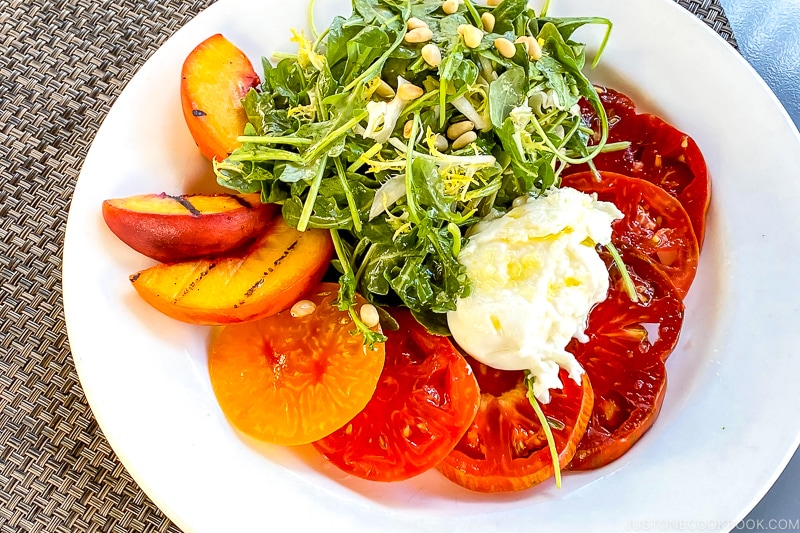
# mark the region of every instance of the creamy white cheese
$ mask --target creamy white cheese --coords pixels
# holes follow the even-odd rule
[[[472,284],[471,295],[458,300],[456,310],[448,313],[448,324],[456,342],[475,359],[491,367],[504,370],[530,370],[534,376],[534,394],[540,402],[549,403],[551,389],[561,389],[563,385],[557,375],[563,367],[578,384],[584,371],[565,347],[573,336],[584,342],[587,319],[592,307],[606,298],[608,287],[608,273],[595,248],[595,244],[606,244],[611,240],[611,223],[623,214],[612,204],[570,188],[552,189],[546,196],[529,200],[497,219],[481,223],[457,257],[464,266]]]

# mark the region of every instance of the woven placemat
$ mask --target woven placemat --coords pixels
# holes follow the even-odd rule
[[[0,533],[52,531],[63,532],[104,531],[124,532],[179,531],[138,487],[115,456],[88,407],[72,361],[63,314],[61,286],[61,262],[65,226],[70,200],[83,160],[101,122],[129,79],[167,38],[213,1],[169,0],[58,0],[0,0],[0,258]],[[717,0],[679,0],[680,4],[701,18],[732,45],[736,46],[731,28]]]

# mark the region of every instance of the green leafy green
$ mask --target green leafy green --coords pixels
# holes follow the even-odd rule
[[[506,23],[510,27],[516,19],[517,19],[527,10],[527,0],[504,0],[499,6],[492,11],[492,13],[495,18],[495,30],[503,30],[503,23]],[[497,25],[498,21],[501,24],[499,29]]]
[[[526,92],[527,77],[525,71],[520,67],[516,67],[505,71],[494,81],[489,85],[489,102],[490,116],[492,124],[495,128],[501,128],[505,120],[509,115],[512,110],[520,105],[525,96]]]
[[[213,163],[218,183],[241,192],[261,192],[262,201],[281,204],[284,220],[300,230],[315,228],[329,230],[337,254],[331,264],[340,282],[339,307],[348,310],[369,343],[382,337],[365,326],[352,308],[356,291],[379,306],[405,305],[433,333],[448,334],[445,312],[455,310],[458,299],[469,294],[470,282],[457,258],[470,227],[486,215],[506,212],[516,197],[539,194],[558,183],[560,173],[568,164],[590,160],[605,147],[608,123],[596,92],[584,73],[585,45],[572,40],[575,32],[585,24],[611,25],[606,19],[540,17],[521,0],[506,0],[493,9],[466,0],[453,15],[443,14],[441,0],[352,0],[352,14],[335,17],[328,28],[310,38],[292,31],[296,54],[275,53],[278,63],[262,60],[264,75],[261,85],[247,94],[242,103],[249,123],[238,140],[243,144],[226,159]],[[423,43],[406,42],[407,22],[412,16],[426,22],[441,56],[441,63],[432,67],[422,56]],[[530,58],[521,44],[512,58],[502,57],[492,43],[501,36],[512,41],[525,34],[542,44],[542,58]],[[467,23],[482,28],[481,14],[492,11],[496,24],[476,48],[468,48],[458,28]],[[441,144],[449,124],[472,120],[475,140],[458,149]],[[601,122],[600,144],[589,146],[589,128],[582,122],[577,103],[582,98],[594,105]],[[408,98],[407,87],[394,94],[405,83],[418,87],[423,94]],[[389,181],[392,195],[376,194]],[[388,313],[381,313],[385,328],[391,326]]]

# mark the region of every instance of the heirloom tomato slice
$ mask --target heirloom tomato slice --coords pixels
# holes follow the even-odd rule
[[[687,212],[700,245],[702,245],[705,232],[705,220],[710,198],[711,185],[705,160],[696,142],[689,136],[662,119],[652,114],[637,114],[629,97],[610,89],[600,87],[600,98],[609,116],[609,143],[628,141],[631,145],[624,150],[600,153],[592,162],[598,170],[611,171],[646,180],[665,190],[677,199]],[[591,107],[582,102],[581,108],[584,121],[597,131],[597,120]],[[586,164],[567,168],[564,173],[573,173],[588,170]]]
[[[396,310],[391,313],[399,325],[398,331],[386,331],[386,362],[374,395],[364,409],[342,427],[314,444],[315,448],[332,463],[349,474],[374,481],[397,481],[407,479],[436,466],[452,449],[461,438],[474,417],[480,400],[478,384],[469,365],[446,337],[431,334],[406,310]]]
[[[589,342],[583,343],[573,339],[567,347],[586,371],[592,384],[595,400],[589,425],[569,466],[570,470],[586,470],[601,467],[620,457],[652,426],[660,410],[665,393],[667,376],[664,363],[677,343],[683,319],[683,303],[670,281],[645,258],[632,253],[622,257],[636,289],[638,301],[633,303],[625,291],[619,271],[609,258],[604,257],[610,266],[611,282],[608,297],[590,312],[586,333]],[[648,328],[655,334],[651,339]]]
[[[604,109],[606,112],[610,128],[612,128],[624,118],[636,114],[635,103],[626,95],[613,89],[595,86]],[[587,99],[583,98],[580,101],[581,114],[584,121],[597,134],[596,142],[599,138],[600,122],[595,109],[592,106]]]
[[[672,281],[681,297],[685,297],[694,279],[699,259],[699,246],[687,213],[676,199],[662,189],[648,182],[611,172],[600,172],[600,180],[590,171],[562,177],[562,186],[572,187],[586,193],[596,193],[599,200],[612,202],[624,214],[624,218],[613,223],[612,242],[622,250],[635,250],[649,258],[655,267],[664,273]]]
[[[305,297],[317,305],[309,315],[293,317],[288,310],[261,320],[226,326],[212,343],[209,358],[209,370],[212,386],[222,411],[234,427],[254,438],[281,445],[296,445],[310,443],[336,430],[359,412],[371,398],[384,364],[384,344],[377,343],[371,348],[365,346],[363,336],[355,333],[356,328],[347,312],[339,311],[336,306],[339,284],[323,283]],[[357,303],[362,304],[366,301],[357,294]]]
[[[481,492],[494,492],[523,490],[552,477],[554,473],[553,463],[545,433],[529,400],[523,372],[497,370],[467,358],[477,377],[481,392],[480,408],[469,429],[450,454],[438,465],[438,469],[450,480],[466,488]],[[565,467],[573,457],[578,443],[586,430],[593,403],[592,387],[585,373],[581,384],[576,384],[563,369],[559,375],[564,386],[562,390],[551,390],[550,403],[540,405],[550,423],[561,467]]]

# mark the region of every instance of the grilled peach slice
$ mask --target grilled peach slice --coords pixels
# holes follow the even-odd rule
[[[193,324],[216,325],[244,322],[265,317],[286,309],[320,281],[328,266],[334,248],[328,231],[314,229],[301,232],[289,227],[279,215],[271,223],[258,240],[243,255],[154,266],[129,277],[139,295],[152,306],[172,318]]]
[[[241,195],[225,194],[172,196],[162,193],[107,200],[102,203],[102,212],[105,222],[114,234],[136,251],[161,262],[176,262],[228,253],[254,240],[264,229],[277,211],[277,206],[261,203],[259,194]]]
[[[241,102],[250,90],[261,83],[246,55],[221,34],[215,34],[199,44],[186,58],[182,68],[180,90],[183,114],[191,134],[202,153],[209,159],[224,160],[239,144],[236,139],[241,135],[248,120]]]

